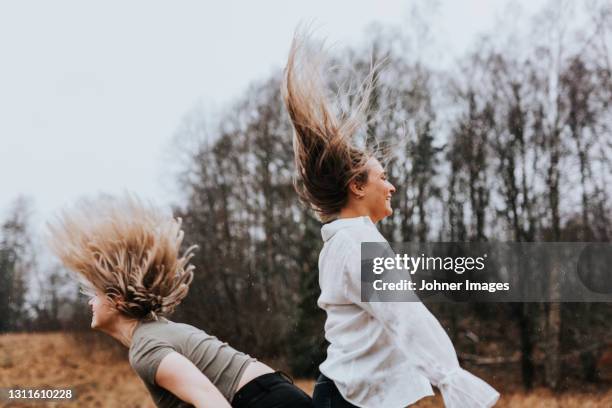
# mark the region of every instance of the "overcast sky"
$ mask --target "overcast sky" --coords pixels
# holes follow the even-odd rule
[[[162,204],[177,202],[171,183],[163,174],[169,170],[166,151],[183,116],[198,103],[217,110],[239,97],[251,81],[263,78],[283,66],[294,29],[301,20],[315,21],[320,33],[334,43],[344,45],[361,43],[367,26],[375,22],[387,25],[407,24],[412,2],[395,0],[223,1],[105,1],[95,2],[50,0],[0,2],[0,215],[4,214],[10,203],[20,194],[33,199],[37,214],[35,221],[38,225],[57,210],[80,196],[102,192],[117,193],[126,189]],[[442,41],[444,54],[459,55],[473,42],[478,33],[491,29],[508,10],[506,1],[498,0],[441,1],[432,28]],[[527,8],[535,7],[533,1],[519,2]]]

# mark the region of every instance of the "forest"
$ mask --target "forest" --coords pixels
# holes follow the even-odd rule
[[[360,46],[328,47],[329,98],[335,101],[340,115],[356,102],[360,84],[374,66],[378,66],[366,124],[359,135],[359,142],[376,146],[384,153],[386,172],[397,190],[392,199],[393,214],[377,226],[389,242],[609,242],[612,235],[612,52],[612,5],[608,2],[553,2],[530,18],[529,30],[519,33],[500,28],[480,38],[462,57],[445,67],[430,56],[427,16],[416,16],[404,27],[371,27]],[[197,106],[187,113],[173,136],[176,182],[184,196],[173,204],[175,216],[182,218],[186,245],[197,244],[195,277],[188,296],[172,318],[199,326],[240,349],[262,358],[282,361],[299,377],[313,377],[325,354],[324,314],[318,307],[318,255],[322,245],[319,222],[312,211],[299,201],[294,190],[292,130],[280,91],[283,73],[280,69],[254,83],[215,119]],[[435,304],[430,308],[447,330],[464,365],[481,367],[492,375],[510,375],[526,389],[542,385],[555,390],[577,383],[600,382],[602,357],[612,344],[612,306],[607,303],[529,303]],[[38,258],[31,219],[36,206],[25,197],[17,197],[0,225],[0,332],[88,331],[89,311],[68,273],[51,260]]]

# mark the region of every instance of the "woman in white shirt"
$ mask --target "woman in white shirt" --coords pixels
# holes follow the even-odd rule
[[[294,127],[293,141],[297,174],[296,190],[303,201],[312,207],[323,223],[322,234],[324,245],[319,258],[319,284],[322,291],[317,304],[326,311],[325,336],[329,343],[326,360],[320,365],[321,375],[316,383],[313,398],[316,407],[402,408],[432,394],[432,384],[440,389],[447,407],[456,408],[489,407],[495,404],[500,396],[490,385],[460,367],[451,341],[437,320],[421,302],[365,302],[361,300],[360,250],[362,242],[386,242],[374,224],[392,214],[390,199],[396,188],[387,180],[385,171],[373,153],[354,145],[353,136],[362,124],[372,82],[372,74],[364,82],[361,101],[352,114],[337,117],[329,106],[320,74],[320,50],[314,50],[309,39],[299,35],[293,41],[287,64],[283,86],[284,100]]]

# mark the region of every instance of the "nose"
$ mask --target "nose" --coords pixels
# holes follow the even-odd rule
[[[396,190],[394,186],[390,183],[389,184],[390,187],[389,192],[391,193],[395,193]]]

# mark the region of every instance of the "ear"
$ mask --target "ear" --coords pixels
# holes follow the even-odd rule
[[[360,182],[356,180],[354,180],[349,183],[349,192],[353,195],[358,199],[362,199],[365,195],[364,187],[364,183]]]

